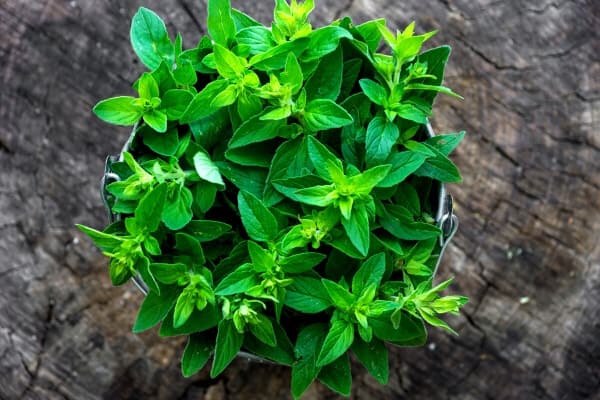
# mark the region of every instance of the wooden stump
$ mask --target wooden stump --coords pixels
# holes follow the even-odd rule
[[[382,388],[360,368],[354,367],[354,399],[587,399],[600,393],[600,98],[600,3],[589,1],[351,0],[347,2],[320,0],[314,18],[317,25],[348,13],[357,21],[383,16],[400,29],[414,19],[420,32],[439,28],[434,44],[450,43],[454,48],[446,83],[466,98],[463,102],[441,97],[432,123],[439,133],[466,129],[469,134],[455,156],[466,182],[451,188],[462,224],[441,268],[442,276],[456,275],[456,291],[472,297],[463,315],[450,321],[461,334],[456,338],[433,330],[426,348],[393,349],[390,385]],[[178,360],[184,344],[181,340],[159,339],[154,331],[137,336],[129,332],[142,297],[132,285],[111,288],[104,258],[73,225],[77,222],[100,227],[106,222],[97,184],[106,155],[116,153],[128,135],[128,128],[114,128],[96,120],[89,111],[96,100],[132,92],[130,85],[142,69],[128,43],[129,19],[142,3],[162,15],[173,35],[178,28],[191,46],[205,29],[205,1],[43,0],[3,0],[0,4],[0,270],[0,399],[152,399],[289,399],[289,369],[237,360],[220,379],[210,380],[205,370],[188,381],[180,376]],[[234,5],[268,23],[272,1],[233,1]],[[306,399],[338,398],[318,384],[307,392]]]

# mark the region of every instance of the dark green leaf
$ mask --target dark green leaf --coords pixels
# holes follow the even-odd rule
[[[244,339],[244,335],[238,332],[235,327],[232,320],[222,320],[218,326],[218,330],[214,357],[212,367],[210,373],[211,378],[214,378],[220,374],[231,362],[236,356],[240,350]]]
[[[317,353],[322,346],[323,341],[327,333],[327,326],[323,324],[313,324],[303,328],[298,335],[295,347],[295,352],[299,360],[293,364],[292,369],[291,386],[293,395],[296,399],[301,396],[303,392],[307,389],[317,376],[320,370],[316,364],[316,357]]]
[[[215,294],[222,296],[230,295],[238,293],[242,293],[259,284],[260,282],[252,264],[244,264],[228,275],[219,283],[215,289]]]
[[[231,226],[225,223],[217,221],[205,220],[193,220],[184,228],[190,233],[201,243],[202,243],[214,240],[220,237],[231,230]]]
[[[143,143],[156,153],[165,156],[171,156],[175,154],[179,145],[179,139],[177,129],[170,129],[165,133],[160,133],[152,129],[142,129]]]
[[[277,345],[273,347],[265,344],[254,337],[254,335],[245,335],[244,342],[244,347],[253,353],[257,355],[276,362],[283,365],[291,366],[294,361],[294,349],[284,329],[278,324],[274,324],[273,326],[276,342]]]
[[[215,306],[209,304],[202,310],[194,309],[190,317],[180,328],[173,328],[173,310],[171,310],[161,325],[159,335],[163,337],[186,335],[197,332],[202,332],[210,329],[216,327],[221,317],[220,312]]]
[[[258,322],[255,324],[249,324],[249,328],[251,333],[258,339],[262,342],[271,347],[275,347],[277,344],[275,333],[273,329],[273,325],[270,319],[261,314],[257,314]]]
[[[416,171],[422,166],[426,159],[426,156],[422,154],[409,151],[394,153],[386,160],[386,163],[391,164],[392,168],[386,178],[385,178],[377,184],[377,187],[389,188],[397,185],[405,180],[410,175]]]
[[[141,227],[143,227],[145,232],[151,233],[157,230],[161,220],[161,215],[165,206],[167,194],[167,188],[166,184],[160,184],[145,195],[140,201],[135,211],[135,219],[137,224]]]
[[[180,292],[180,289],[176,286],[161,286],[160,297],[156,292],[150,291],[146,296],[139,310],[136,321],[133,328],[133,333],[138,333],[151,328],[164,319],[173,307]]]
[[[229,143],[229,149],[247,146],[248,144],[262,142],[272,139],[278,136],[280,130],[286,121],[274,120],[261,120],[259,114],[253,118],[243,123],[235,132]]]
[[[386,265],[385,260],[385,253],[379,253],[372,256],[363,263],[352,279],[352,292],[356,295],[360,295],[364,289],[374,284],[374,285],[378,287],[384,274]]]
[[[181,366],[183,376],[187,378],[190,377],[202,369],[206,364],[214,347],[212,337],[201,334],[190,335],[182,357]]]
[[[322,367],[322,368],[318,375],[318,379],[329,388],[344,396],[350,396],[352,382],[352,378],[349,359],[347,354],[344,354],[331,363]]]
[[[326,255],[320,253],[312,252],[303,253],[297,254],[284,258],[280,263],[282,270],[286,273],[296,274],[308,271],[315,267],[323,261],[326,257]]]
[[[315,99],[329,99],[335,101],[340,93],[342,81],[343,65],[343,56],[341,46],[337,50],[327,55],[320,60],[319,65],[316,70],[304,86],[309,101]]]
[[[267,242],[275,239],[279,231],[277,221],[273,215],[264,205],[259,199],[250,193],[241,190],[238,195],[238,207],[240,211],[242,222],[249,236],[256,241]]]
[[[315,132],[329,129],[338,128],[352,123],[354,118],[343,108],[332,101],[327,99],[317,99],[309,102],[305,109],[304,118],[308,129]]]
[[[191,209],[193,198],[191,191],[187,187],[174,183],[170,191],[170,194],[167,198],[165,206],[162,215],[162,220],[169,229],[174,230],[178,230],[182,228],[190,222],[193,216]]]
[[[352,39],[352,35],[347,30],[340,27],[332,26],[328,26],[312,31],[310,35],[309,34],[310,42],[306,51],[303,55],[302,60],[307,61],[319,59],[328,54],[336,50],[339,44],[339,40],[343,38]]]
[[[320,280],[312,277],[297,276],[293,278],[293,283],[285,289],[287,294],[285,301],[285,305],[295,310],[308,314],[312,314],[321,312],[331,306],[331,303],[328,294]]]
[[[159,281],[165,284],[172,284],[176,283],[179,279],[185,276],[188,271],[188,267],[186,265],[179,263],[174,264],[160,263],[152,263],[149,267],[154,277]]]
[[[351,348],[353,352],[368,371],[377,381],[383,385],[387,384],[389,377],[389,369],[388,352],[383,342],[375,338],[373,338],[368,344],[361,339],[355,340]]]

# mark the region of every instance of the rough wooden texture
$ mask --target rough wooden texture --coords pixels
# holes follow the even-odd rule
[[[386,0],[318,1],[315,19],[318,24],[347,13],[359,21],[383,15],[399,28],[416,19],[419,31],[440,29],[434,43],[450,43],[454,48],[447,83],[466,98],[464,102],[441,98],[433,122],[438,132],[466,129],[469,135],[454,157],[464,173],[465,184],[451,187],[462,225],[442,265],[442,275],[456,275],[456,291],[472,297],[463,316],[450,321],[461,334],[456,338],[433,330],[427,348],[393,350],[390,385],[382,388],[360,368],[355,368],[354,399],[598,399],[600,384],[600,84],[600,4],[596,1]],[[187,381],[180,376],[178,361],[183,344],[180,340],[160,340],[154,331],[137,336],[129,332],[142,297],[131,285],[112,289],[107,275],[105,258],[72,225],[77,222],[100,227],[106,222],[97,190],[105,156],[118,151],[129,129],[115,129],[94,119],[89,110],[98,99],[131,92],[130,85],[141,69],[128,43],[129,20],[139,5],[150,6],[167,20],[170,31],[181,30],[188,45],[198,40],[197,29],[205,31],[205,1],[195,0],[73,0],[2,0],[0,4],[0,399],[151,399],[288,399],[289,370],[238,360],[219,380],[209,380],[206,371]],[[271,1],[232,1],[237,6],[268,22]],[[306,399],[338,398],[317,384],[307,392]]]

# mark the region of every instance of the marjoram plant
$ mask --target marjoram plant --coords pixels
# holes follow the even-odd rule
[[[153,12],[143,7],[134,15],[130,31],[132,48],[148,70],[132,85],[138,95],[116,97],[101,101],[93,109],[98,118],[116,125],[135,126],[129,145],[110,169],[119,179],[107,185],[111,211],[120,217],[102,231],[78,225],[110,259],[110,279],[119,286],[138,275],[149,288],[132,330],[139,333],[160,324],[159,336],[190,335],[182,359],[182,375],[189,376],[203,368],[212,354],[211,378],[220,374],[242,350],[291,368],[291,392],[297,399],[315,379],[345,396],[351,390],[350,351],[382,385],[389,381],[388,345],[419,346],[426,342],[424,322],[454,333],[438,314],[457,314],[468,299],[460,296],[439,296],[452,280],[433,286],[433,267],[439,254],[441,230],[435,222],[435,192],[441,183],[461,181],[460,173],[448,156],[463,138],[465,132],[428,137],[425,130],[437,92],[460,97],[441,83],[450,50],[448,45],[421,52],[422,44],[436,32],[416,35],[414,23],[394,34],[382,18],[356,25],[347,17],[315,30],[308,20],[314,1],[277,0],[270,29],[230,6],[230,0],[208,0],[208,33],[193,48],[184,50],[180,34],[172,41],[162,20]]]

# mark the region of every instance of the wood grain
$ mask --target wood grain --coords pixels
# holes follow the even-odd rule
[[[597,1],[385,0],[318,1],[314,20],[318,26],[333,18],[349,14],[357,21],[384,16],[399,29],[416,19],[419,32],[440,29],[432,44],[450,43],[454,49],[446,83],[466,98],[463,102],[441,97],[432,123],[439,133],[466,129],[469,135],[455,156],[466,182],[451,188],[462,224],[441,267],[442,277],[456,275],[456,291],[472,297],[463,315],[450,321],[461,334],[455,338],[433,330],[427,348],[393,349],[390,385],[382,387],[355,365],[353,399],[592,399],[600,394],[600,120],[600,5]],[[188,381],[180,376],[178,360],[184,345],[182,340],[160,340],[153,331],[138,336],[129,332],[142,296],[131,286],[111,288],[104,258],[73,226],[76,222],[102,227],[106,219],[97,189],[105,155],[118,152],[129,131],[98,122],[88,111],[98,99],[132,92],[130,85],[142,69],[128,43],[129,19],[141,4],[163,15],[172,34],[179,28],[189,46],[198,39],[198,30],[205,31],[205,1],[45,0],[5,0],[0,3],[0,304],[0,399],[289,399],[289,370],[237,360],[220,379],[210,380],[205,370]],[[264,22],[270,21],[271,1],[232,1]],[[309,389],[306,399],[333,399],[337,396],[317,384]]]

